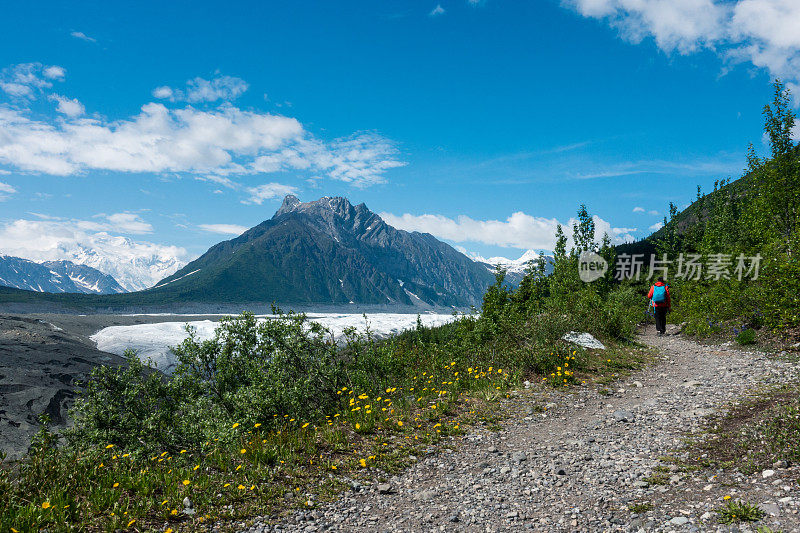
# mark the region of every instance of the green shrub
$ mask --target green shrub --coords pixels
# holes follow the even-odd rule
[[[759,520],[766,514],[758,506],[741,501],[729,501],[726,505],[715,510],[718,514],[718,521],[724,524],[728,524],[744,522],[754,522]]]
[[[755,331],[752,329],[745,329],[737,334],[736,338],[736,342],[742,345],[750,345],[755,343]]]

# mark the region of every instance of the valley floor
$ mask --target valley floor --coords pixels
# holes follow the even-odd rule
[[[728,347],[699,345],[680,336],[655,337],[652,327],[640,339],[660,352],[658,360],[645,369],[609,386],[611,390],[579,389],[556,393],[533,389],[521,391],[505,401],[504,410],[510,415],[500,432],[477,428],[446,449],[421,457],[409,470],[381,485],[368,486],[357,484],[333,504],[292,514],[279,523],[257,522],[247,531],[382,531],[401,532],[454,531],[753,531],[760,525],[787,532],[800,530],[800,466],[790,465],[748,475],[733,472],[679,468],[681,463],[690,459],[683,438],[702,431],[707,417],[766,384],[796,381],[799,365]],[[760,505],[767,515],[755,525],[718,525],[715,510],[726,502],[725,497]],[[547,404],[543,414],[535,407]]]

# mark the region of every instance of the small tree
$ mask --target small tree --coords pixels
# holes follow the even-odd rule
[[[574,254],[577,256],[584,252],[594,252],[598,249],[595,240],[595,223],[592,216],[589,214],[585,204],[581,204],[578,211],[578,222],[573,225]]]
[[[792,132],[795,125],[796,116],[791,107],[791,93],[779,79],[773,83],[774,91],[772,104],[764,105],[763,114],[765,119],[764,130],[769,140],[772,158],[765,161],[758,158],[750,146],[748,157],[750,171],[754,173],[758,198],[756,206],[763,218],[767,220],[767,228],[774,227],[780,237],[787,243],[798,224],[800,197],[800,166],[797,149],[792,139]]]

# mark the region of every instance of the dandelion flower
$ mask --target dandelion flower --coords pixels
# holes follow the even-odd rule
[[[105,449],[110,449],[114,447],[114,444],[110,444],[106,446]]]
[[[42,507],[43,509],[47,509],[51,507],[51,505],[49,501],[46,501],[42,503]]]
[[[238,423],[234,423],[232,427],[232,429],[233,429],[237,428],[240,424],[237,422]]]
[[[355,425],[355,429],[357,430],[360,429],[361,426],[360,423],[356,423]]]
[[[253,426],[256,428],[258,428],[262,425],[261,423],[257,423]]]
[[[127,527],[129,527],[135,523],[136,521],[137,520],[133,519],[128,522]]]
[[[182,481],[182,483],[184,486],[188,486],[190,483],[191,482],[187,479],[186,479]]]
[[[241,454],[244,454],[248,451],[244,448],[243,447],[240,451]]]
[[[730,495],[727,495],[723,497],[724,500],[728,500],[732,498],[731,497]]]
[[[177,509],[172,509],[170,514],[174,516],[178,514],[178,513]]]
[[[112,488],[116,488],[119,487],[119,483],[117,482],[115,482],[112,487]]]
[[[310,423],[308,422],[306,422],[306,423],[302,425],[302,427],[303,429],[307,427],[307,425],[308,427]]]
[[[238,490],[245,490],[246,488],[246,487],[240,484],[237,487]]]
[[[359,462],[362,467],[366,467],[366,460],[361,458]]]

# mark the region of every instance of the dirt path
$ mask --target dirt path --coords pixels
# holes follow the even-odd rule
[[[507,420],[501,432],[476,429],[453,447],[419,459],[413,467],[390,481],[391,492],[381,494],[376,487],[357,488],[344,494],[336,503],[293,515],[288,522],[272,526],[259,523],[249,531],[372,531],[411,532],[450,531],[752,531],[756,528],[742,524],[737,528],[717,525],[714,510],[726,495],[762,505],[769,514],[760,524],[788,532],[800,530],[798,477],[800,472],[796,467],[775,469],[775,474],[732,477],[726,473],[715,477],[709,472],[685,474],[675,469],[662,475],[663,485],[646,482],[663,455],[682,456],[682,436],[699,430],[706,416],[764,383],[776,383],[797,377],[797,365],[726,347],[704,347],[678,336],[655,337],[651,328],[640,340],[658,349],[662,355],[656,363],[614,385],[609,396],[590,389],[552,395],[546,413],[533,413],[532,405],[541,399],[532,391],[522,391],[510,400],[520,416]],[[632,513],[630,505],[649,501],[654,508],[641,514]]]

